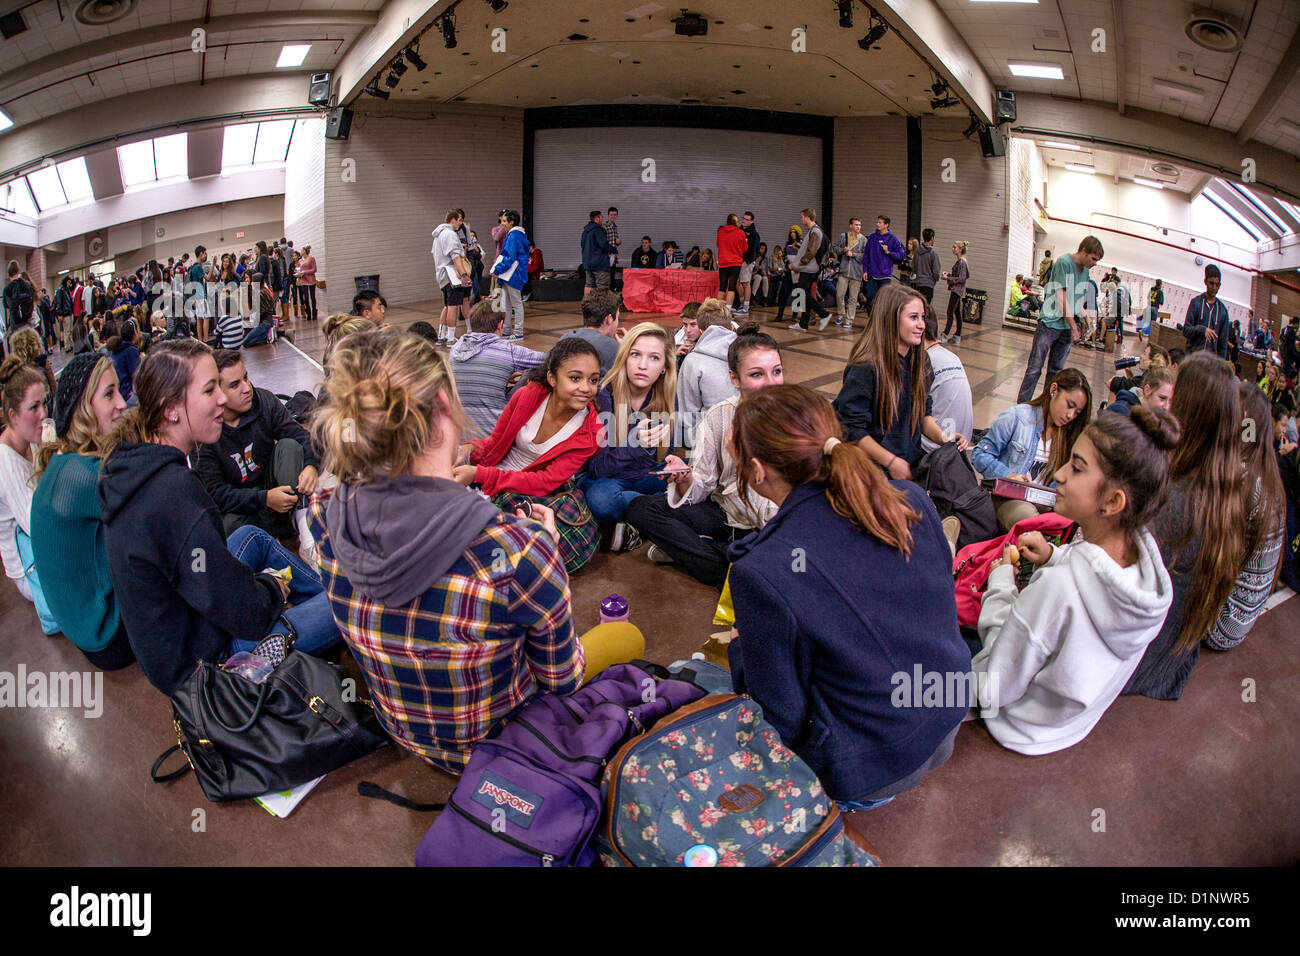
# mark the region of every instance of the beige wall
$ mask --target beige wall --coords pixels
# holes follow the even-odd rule
[[[862,218],[864,231],[873,230],[875,217],[882,214],[891,217],[891,229],[904,240],[907,220],[907,147],[906,120],[902,117],[836,117],[834,129],[834,163],[833,196],[835,221],[827,224],[835,234],[846,230],[850,216]]]
[[[501,207],[522,208],[523,112],[486,108],[451,109],[441,104],[435,117],[406,117],[377,113],[356,113],[348,141],[326,140],[324,170],[324,244],[329,257],[320,274],[326,280],[332,309],[350,308],[355,276],[380,273],[380,290],[390,304],[442,298],[435,282],[431,252],[432,232],[450,208],[461,207],[490,256],[490,230]],[[343,160],[355,160],[355,182],[345,182]]]

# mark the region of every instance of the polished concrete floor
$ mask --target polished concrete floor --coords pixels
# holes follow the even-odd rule
[[[1242,646],[1228,654],[1206,652],[1179,702],[1120,698],[1085,741],[1064,752],[1030,759],[1000,748],[978,722],[963,725],[950,761],[891,804],[852,818],[890,865],[1294,865],[1300,856],[1300,604],[1282,591]],[[252,803],[209,805],[191,776],[162,787],[148,780],[152,760],[174,741],[168,703],[134,667],[104,675],[104,713],[93,720],[69,709],[0,710],[0,864],[53,865],[407,865],[431,817],[356,795],[356,782],[369,779],[421,802],[443,800],[455,782],[393,746],[329,775],[288,819],[275,819]],[[599,556],[572,582],[575,622],[583,630],[597,623],[599,601],[613,590],[625,596],[647,640],[647,658],[666,663],[689,655],[707,642],[716,594],[672,567],[653,566],[641,553]],[[975,393],[975,425],[984,427],[1015,399],[1030,341],[1028,334],[999,327],[995,322],[969,327],[955,351],[965,363]],[[84,658],[65,638],[43,636],[30,607],[7,581],[0,582],[0,671],[87,670]],[[786,379],[835,395],[852,337],[840,331],[797,333],[771,324],[772,311],[755,312],[782,345]],[[295,347],[283,342],[245,352],[254,383],[282,393],[316,384],[324,344],[318,325],[301,327]],[[528,303],[526,346],[543,349],[579,321],[576,303]],[[1075,349],[1070,357],[1102,393],[1115,356]],[[437,320],[438,304],[430,302],[389,310],[392,324]],[[1247,679],[1255,684],[1254,700],[1242,701]]]

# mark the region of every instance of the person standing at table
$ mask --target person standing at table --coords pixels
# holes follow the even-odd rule
[[[618,268],[619,263],[618,248],[621,244],[621,239],[617,225],[618,211],[617,207],[610,206],[607,212],[604,225],[608,241],[615,249],[609,260],[611,272],[611,288],[617,290],[621,288],[621,282],[616,285],[613,281],[613,274]]]
[[[1189,303],[1184,321],[1184,331],[1186,339],[1186,350],[1189,354],[1203,349],[1211,351],[1226,359],[1229,346],[1229,315],[1226,305],[1217,298],[1221,282],[1221,272],[1215,264],[1208,264],[1204,272],[1205,292],[1197,296]]]
[[[635,269],[648,269],[655,268],[656,255],[653,249],[651,237],[643,235],[639,248],[633,252],[631,260],[631,267]]]
[[[610,256],[617,253],[617,249],[609,240],[604,225],[603,217],[599,210],[593,210],[589,215],[589,220],[581,235],[582,264],[586,278],[584,292],[584,297],[596,289],[609,289],[611,284]]]

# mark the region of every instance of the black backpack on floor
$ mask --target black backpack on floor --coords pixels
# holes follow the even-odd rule
[[[971,543],[988,540],[998,535],[996,511],[989,491],[981,485],[965,453],[958,450],[956,442],[948,442],[926,455],[918,465],[913,480],[925,490],[933,502],[941,519],[954,515],[961,520],[961,530],[956,546],[958,550]]]

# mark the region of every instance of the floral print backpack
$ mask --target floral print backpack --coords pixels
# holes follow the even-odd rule
[[[879,866],[880,861],[864,840],[848,827],[809,766],[785,745],[753,699],[732,694],[708,696],[667,715],[645,733],[627,742],[607,764],[601,787],[604,810],[596,848],[606,866]]]

